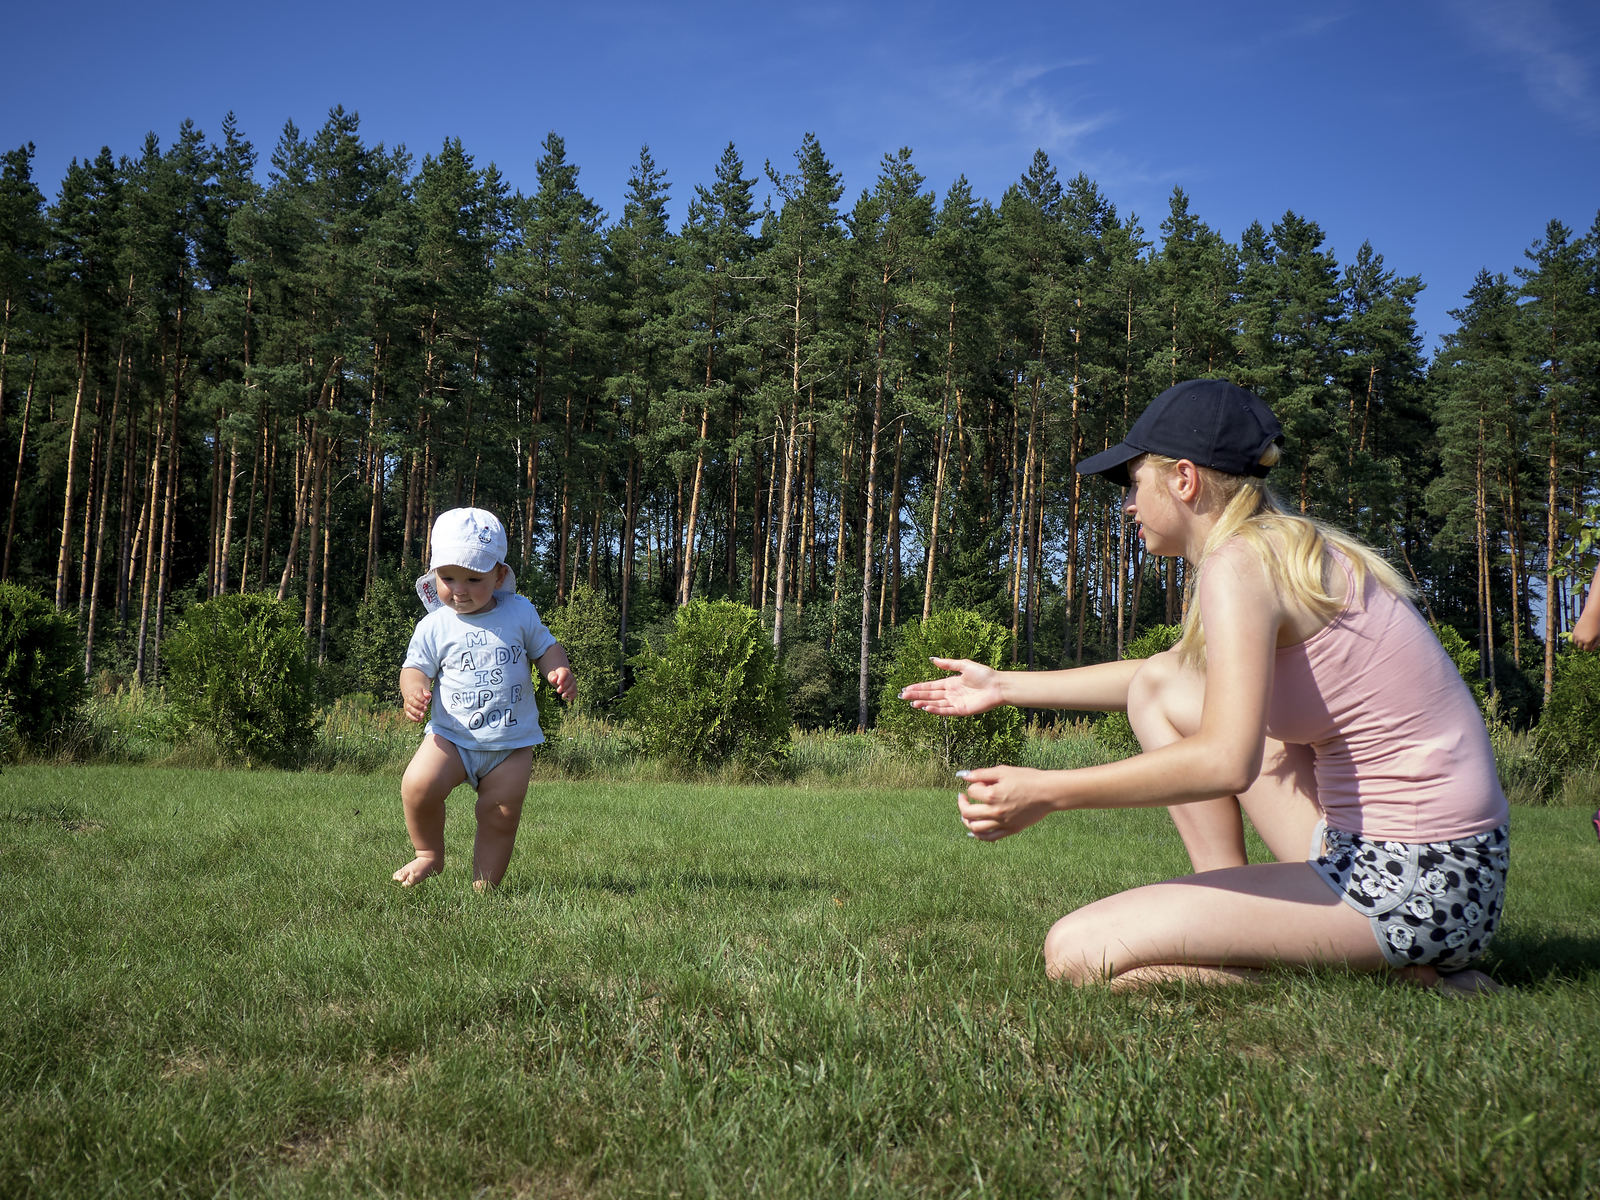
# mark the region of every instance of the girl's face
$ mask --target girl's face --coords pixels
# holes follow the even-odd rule
[[[462,614],[469,614],[490,609],[494,604],[494,591],[503,582],[506,568],[502,563],[489,572],[472,571],[459,565],[443,565],[434,570],[436,589],[442,604]]]
[[[1160,556],[1182,555],[1185,548],[1182,525],[1178,518],[1178,504],[1169,486],[1171,473],[1165,465],[1155,465],[1147,455],[1137,459],[1130,473],[1130,486],[1126,489],[1123,507],[1125,512],[1137,522],[1140,536],[1148,553]]]

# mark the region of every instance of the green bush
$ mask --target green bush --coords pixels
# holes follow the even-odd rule
[[[600,592],[583,583],[573,586],[566,604],[552,612],[548,625],[565,650],[571,663],[577,690],[574,710],[585,716],[597,717],[603,714],[615,700],[620,677],[617,636],[619,612]]]
[[[1481,710],[1486,705],[1488,692],[1487,681],[1480,676],[1481,653],[1470,644],[1455,627],[1447,624],[1432,624],[1431,629],[1471,691]]]
[[[1111,712],[1096,724],[1096,736],[1109,753],[1119,759],[1138,754],[1142,750],[1125,712]],[[1168,650],[1178,642],[1182,632],[1181,625],[1153,625],[1126,644],[1123,659],[1128,660],[1148,658]]]
[[[409,641],[425,610],[411,582],[390,576],[380,576],[374,580],[366,598],[357,608],[351,649],[347,657],[351,686],[356,690],[398,705],[398,678]]]
[[[1600,656],[1578,652],[1567,652],[1557,657],[1551,693],[1537,723],[1537,741],[1540,749],[1562,772],[1580,769],[1600,764]]]
[[[780,761],[787,752],[792,722],[784,681],[758,611],[734,602],[696,600],[679,609],[660,650],[650,645],[630,660],[636,678],[623,703],[624,713],[639,731],[644,752],[682,766],[707,769],[733,760],[757,768]]]
[[[1509,803],[1513,805],[1543,805],[1551,802],[1561,785],[1561,774],[1556,766],[1540,748],[1536,731],[1519,730],[1498,720],[1496,702],[1491,698],[1487,723],[1499,781]]]
[[[206,730],[226,752],[252,761],[287,762],[312,741],[315,686],[314,669],[308,661],[298,606],[257,593],[221,596],[192,606],[161,646],[168,699],[181,728]]]
[[[0,585],[0,735],[15,751],[17,741],[32,741],[63,726],[73,716],[86,695],[82,648],[73,618],[57,612],[51,602],[29,588],[7,583]]]
[[[935,758],[944,768],[951,770],[1015,761],[1021,752],[1024,722],[1021,711],[1009,704],[972,717],[941,717],[916,709],[898,697],[903,687],[939,674],[929,661],[932,657],[970,659],[998,669],[1007,657],[1012,636],[1004,627],[968,610],[947,610],[933,614],[925,621],[912,620],[904,628],[890,672],[880,692],[881,704],[876,728],[903,752],[915,756]]]

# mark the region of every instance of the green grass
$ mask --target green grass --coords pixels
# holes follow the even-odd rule
[[[465,791],[451,810],[447,874],[409,892],[387,876],[409,856],[392,776],[27,765],[0,772],[0,1196],[718,1196],[1129,1196],[1568,1197],[1600,1194],[1600,852],[1582,809],[1517,809],[1507,918],[1487,967],[1509,990],[1472,1003],[1336,973],[1280,972],[1258,987],[1123,994],[1058,987],[1043,979],[1038,946],[1054,917],[1105,892],[1181,871],[1183,854],[1162,812],[1078,813],[992,846],[962,836],[950,790],[538,780],[504,889],[481,897],[467,886],[472,823]]]

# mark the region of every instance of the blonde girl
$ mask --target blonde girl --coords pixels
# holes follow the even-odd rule
[[[1059,919],[1044,942],[1050,976],[1128,986],[1162,980],[1226,981],[1248,978],[1268,964],[1338,964],[1471,991],[1493,985],[1470,965],[1483,953],[1499,921],[1507,861],[1507,811],[1481,716],[1453,665],[1409,600],[1404,582],[1378,555],[1334,530],[1281,508],[1262,482],[1283,441],[1279,422],[1253,393],[1223,380],[1195,380],[1158,395],[1120,444],[1078,465],[1128,488],[1124,504],[1151,555],[1182,556],[1190,565],[1190,595],[1181,641],[1164,655],[1054,672],[998,672],[966,660],[932,660],[953,675],[908,687],[901,695],[918,708],[944,716],[978,713],[1000,705],[1127,711],[1143,753],[1117,763],[1063,772],[999,765],[966,772],[958,811],[970,834],[985,841],[1008,837],[1056,810],[1133,806],[1168,806],[1189,854],[1194,874],[1103,898]],[[1247,863],[1242,817],[1248,817],[1277,861]]]

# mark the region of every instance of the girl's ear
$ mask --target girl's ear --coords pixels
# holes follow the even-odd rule
[[[1200,468],[1189,459],[1179,459],[1173,466],[1171,472],[1171,486],[1176,497],[1186,503],[1191,504],[1195,503],[1201,493],[1202,479]]]
[[[494,589],[499,589],[504,585],[509,569],[505,563],[496,564],[495,573]]]

